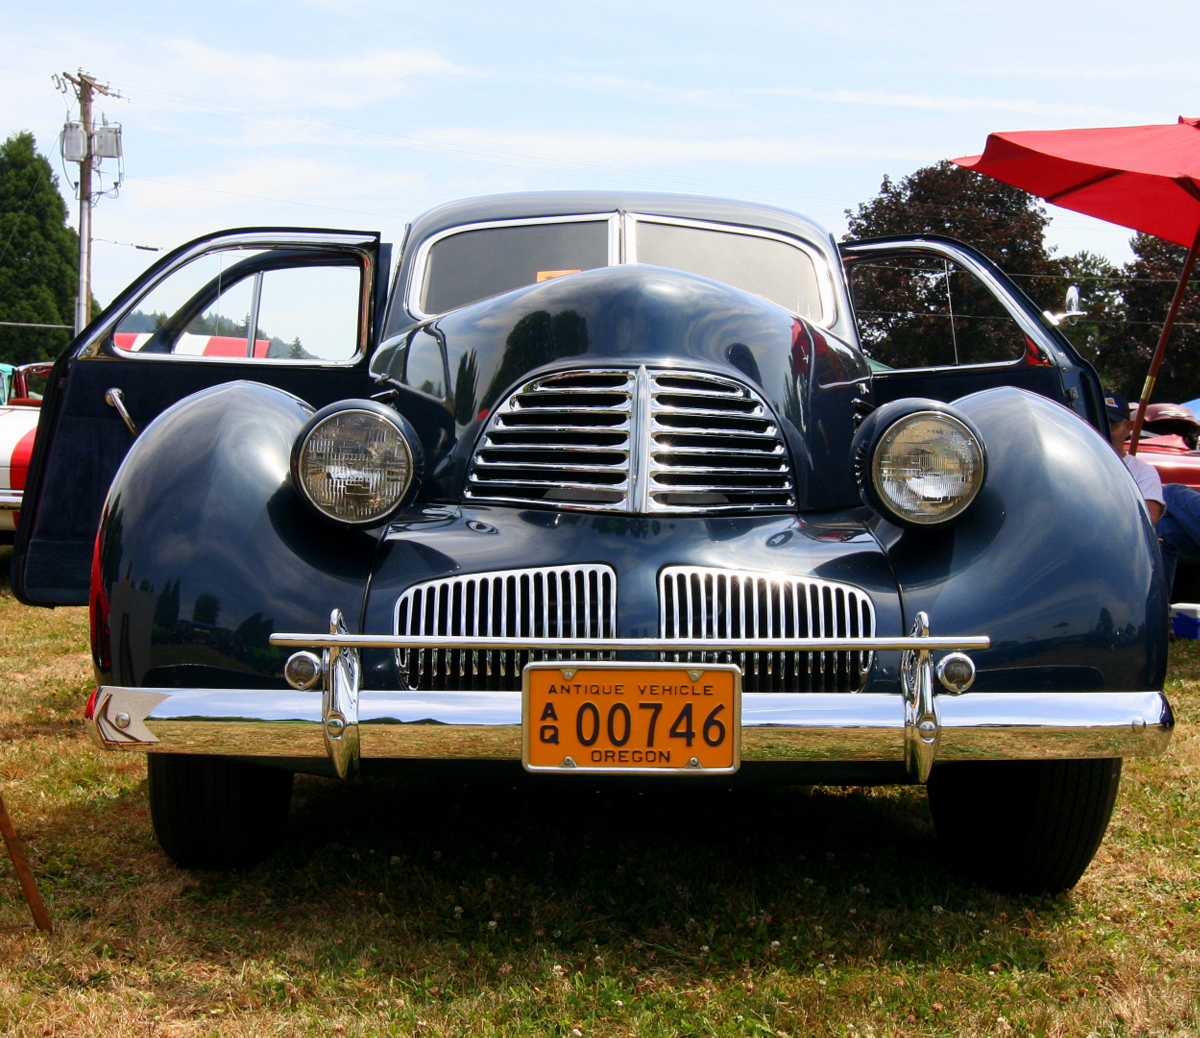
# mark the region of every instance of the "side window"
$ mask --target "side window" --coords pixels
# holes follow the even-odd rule
[[[972,272],[943,257],[908,255],[857,260],[848,267],[849,285],[863,348],[875,370],[988,364],[1018,361],[1029,348],[1022,330],[988,288]]]
[[[353,254],[242,249],[207,253],[166,277],[120,319],[113,336],[113,345],[119,353],[168,355],[176,357],[215,357],[257,360],[339,361],[352,359],[358,351],[363,271]]]

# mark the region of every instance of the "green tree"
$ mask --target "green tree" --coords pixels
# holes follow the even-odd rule
[[[1060,308],[1064,287],[1062,262],[1052,257],[1043,237],[1050,218],[1031,194],[945,161],[917,170],[897,183],[885,176],[877,197],[846,213],[850,238],[868,238],[895,235],[939,234],[962,240],[988,255],[1045,309]],[[864,346],[875,361],[887,365],[976,363],[1017,358],[1025,350],[1023,339],[986,288],[969,274],[938,258],[904,257],[899,259],[855,263],[850,280]]]
[[[71,325],[77,288],[78,244],[77,232],[66,226],[67,207],[58,189],[58,181],[47,158],[37,153],[33,134],[21,131],[0,144],[0,321]],[[70,330],[17,327],[0,324],[0,361],[16,364],[55,358],[71,340]]]
[[[1135,258],[1124,267],[1120,287],[1124,302],[1124,322],[1114,330],[1100,359],[1108,384],[1135,400],[1139,395],[1181,271],[1187,249],[1150,235],[1136,234],[1130,243]],[[1185,402],[1200,395],[1200,278],[1194,276],[1186,294],[1170,340],[1152,397],[1153,402]]]

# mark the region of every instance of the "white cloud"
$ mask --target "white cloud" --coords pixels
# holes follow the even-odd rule
[[[688,160],[701,160],[755,164],[793,164],[851,158],[892,159],[917,162],[926,157],[925,150],[878,143],[862,139],[830,135],[795,137],[732,137],[708,139],[621,136],[597,134],[566,135],[457,129],[424,132],[422,138],[501,160],[587,164],[597,171],[632,172],[625,164],[635,162],[655,164]]]
[[[670,87],[655,83],[608,75],[566,76],[566,83],[586,88],[600,88],[607,91],[649,96],[660,102],[710,108],[733,109],[741,106],[733,102],[727,89]]]
[[[1082,121],[1140,118],[1136,113],[1125,112],[1101,105],[1005,98],[997,98],[891,92],[887,91],[817,91],[800,88],[765,88],[751,92],[773,95],[796,96],[811,100],[877,107],[897,107],[939,112],[958,113],[993,111],[1002,111],[1041,117],[1066,118]]]
[[[149,70],[148,82],[171,82],[179,92],[213,101],[234,100],[240,103],[263,103],[284,109],[321,107],[357,109],[394,96],[406,89],[414,80],[433,75],[474,76],[480,75],[430,50],[383,50],[337,59],[299,59],[268,53],[249,53],[214,48],[191,40],[174,39],[152,49],[164,53],[163,67]]]

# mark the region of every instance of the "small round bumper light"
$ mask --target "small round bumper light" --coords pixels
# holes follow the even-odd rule
[[[401,505],[413,483],[418,462],[416,436],[401,416],[368,400],[351,404],[334,405],[316,414],[299,437],[292,458],[293,477],[299,491],[311,507],[326,518],[352,526],[368,526],[383,521]]]
[[[311,651],[298,651],[288,658],[284,667],[284,677],[292,687],[302,691],[310,689],[315,686],[322,676],[323,666],[321,658]]]
[[[952,652],[941,658],[936,665],[936,673],[939,681],[948,693],[959,694],[967,691],[974,683],[976,672],[974,663],[969,656],[959,652]]]

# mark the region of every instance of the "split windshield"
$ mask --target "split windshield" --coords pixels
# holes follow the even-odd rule
[[[437,239],[428,250],[415,303],[418,310],[426,315],[442,313],[477,300],[536,283],[620,262],[614,236],[610,234],[610,219],[602,219],[470,228]],[[715,227],[638,218],[625,224],[627,261],[658,265],[701,275],[768,299],[805,318],[820,321],[823,313],[817,266],[812,255],[784,238]]]

